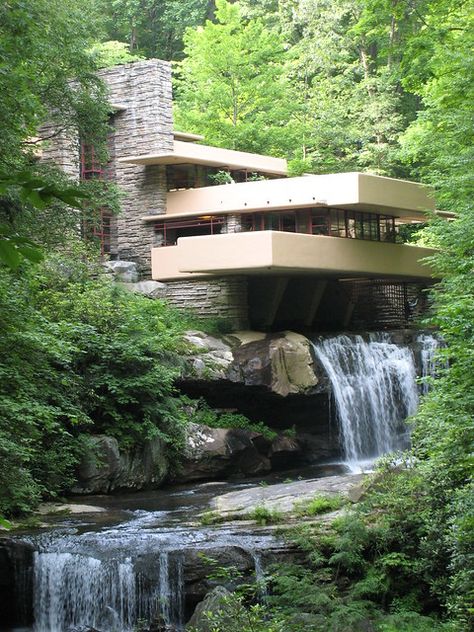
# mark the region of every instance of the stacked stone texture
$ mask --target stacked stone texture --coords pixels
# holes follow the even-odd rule
[[[191,310],[200,317],[224,319],[237,329],[248,327],[247,298],[247,279],[243,277],[221,277],[210,280],[193,280],[173,281],[166,283],[166,298],[169,303],[179,309]]]
[[[242,227],[241,220],[241,215],[231,214],[226,216],[226,220],[224,225],[222,228],[221,233],[236,233],[241,232]]]
[[[80,176],[80,151],[79,140],[76,132],[69,130],[60,130],[57,125],[49,123],[42,126],[40,130],[40,137],[46,139],[41,146],[41,162],[53,163],[64,171],[67,175],[73,179],[78,180]]]
[[[125,108],[115,113],[112,123],[114,129],[109,146],[110,156],[109,176],[118,185],[123,197],[121,201],[122,211],[112,224],[112,254],[119,258],[137,262],[142,276],[149,277],[151,265],[151,249],[153,245],[153,223],[142,221],[144,216],[166,213],[166,167],[156,165],[148,167],[117,162],[118,158],[173,151],[171,68],[169,62],[149,60],[142,62],[122,65],[101,71],[100,76],[108,85],[110,102]]]

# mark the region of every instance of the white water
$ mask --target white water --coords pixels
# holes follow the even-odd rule
[[[111,632],[133,632],[135,623],[141,618],[149,620],[155,617],[161,608],[163,618],[169,622],[170,612],[169,606],[169,579],[166,574],[165,588],[160,581],[159,592],[165,591],[168,597],[168,601],[162,604],[158,599],[153,599],[153,592],[146,589],[138,582],[131,558],[103,560],[90,556],[65,552],[36,552],[34,562],[34,598],[35,632],[63,632],[77,626],[88,626]],[[160,563],[160,579],[163,577]]]
[[[342,449],[345,461],[352,470],[357,471],[368,468],[378,456],[408,446],[408,435],[404,420],[416,412],[418,404],[418,394],[415,358],[410,348],[394,344],[388,334],[372,334],[367,342],[360,336],[342,335],[317,341],[314,345],[314,349],[330,380],[340,429]]]
[[[260,553],[269,545],[272,537],[255,534],[236,533],[231,529],[182,528],[166,522],[167,511],[134,511],[133,518],[105,531],[79,534],[68,532],[37,539],[34,566],[34,632],[66,632],[74,627],[89,626],[108,632],[133,632],[139,620],[149,621],[159,616],[178,630],[183,630],[184,616],[184,552],[188,549],[206,550],[230,545],[242,548],[252,556],[261,599],[265,599],[266,588]],[[378,334],[365,341],[359,336],[340,336],[315,343],[315,350],[331,381],[337,415],[340,422],[345,459],[353,469],[360,469],[381,454],[407,445],[408,437],[402,420],[416,411],[418,397],[414,356],[409,348],[396,346],[386,334]],[[432,355],[438,344],[433,337],[423,335],[418,338],[422,376],[433,376],[437,372]]]
[[[430,378],[435,378],[440,369],[447,367],[447,361],[443,362],[441,359],[437,357],[437,352],[441,345],[439,339],[429,334],[420,334],[417,338],[417,342],[420,346],[421,382],[421,391],[423,395],[429,391],[430,387]]]
[[[106,530],[79,534],[62,532],[40,535],[29,540],[37,549],[34,558],[33,592],[34,632],[67,632],[89,626],[105,632],[134,632],[139,621],[160,621],[178,632],[184,630],[185,600],[184,563],[187,550],[203,550],[212,558],[212,551],[230,546],[236,546],[248,552],[255,562],[255,578],[262,581],[263,571],[259,551],[273,544],[274,538],[269,534],[256,534],[236,531],[231,528],[207,528],[177,527],[165,523],[166,513],[141,511],[135,511],[133,519]]]

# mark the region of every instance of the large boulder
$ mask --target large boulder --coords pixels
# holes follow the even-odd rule
[[[138,265],[136,262],[120,260],[106,261],[104,265],[105,270],[113,275],[114,280],[126,283],[135,283],[139,281]]]
[[[321,391],[327,381],[321,368],[315,359],[311,341],[302,335],[290,331],[277,334],[265,334],[257,332],[237,332],[231,335],[219,337],[193,331],[185,334],[185,340],[188,344],[189,352],[183,377],[183,382],[199,382],[206,381],[238,383],[244,386],[262,387],[265,391],[285,397],[291,394],[309,394]]]
[[[203,601],[198,604],[191,618],[186,626],[186,630],[191,630],[194,632],[210,632],[214,627],[212,622],[217,614],[224,631],[226,628],[226,620],[229,627],[233,624],[233,614],[231,604],[232,594],[224,586],[215,586],[206,596]]]
[[[292,481],[265,486],[248,487],[244,489],[214,497],[211,503],[211,508],[219,513],[221,517],[245,516],[250,513],[256,508],[262,506],[271,511],[275,510],[285,513],[291,513],[297,505],[303,501],[311,501],[315,496],[336,497],[344,497],[349,498],[349,493],[355,486],[359,486],[364,479],[364,475],[360,474],[354,475],[345,475],[329,476],[321,478]]]
[[[182,482],[203,479],[210,479],[231,474],[254,475],[267,472],[272,468],[269,459],[258,451],[253,440],[260,435],[244,429],[214,428],[205,425],[190,423],[188,427],[185,447],[179,471],[175,476],[175,481]]]
[[[83,454],[77,470],[77,483],[71,491],[77,494],[109,493],[118,490],[136,490],[159,487],[169,472],[164,443],[158,438],[148,441],[143,445],[122,452],[115,438],[104,435],[89,436],[87,447]]]
[[[122,283],[122,285],[131,291],[137,294],[141,294],[149,298],[165,298],[166,294],[166,284],[151,280],[143,280],[143,281],[128,283]]]
[[[239,372],[233,368],[234,359],[233,348],[237,345],[236,340],[229,337],[225,337],[219,338],[215,336],[198,331],[188,331],[184,336],[184,340],[187,346],[189,353],[186,364],[184,379],[203,381],[210,381],[229,380],[233,382],[239,380]]]

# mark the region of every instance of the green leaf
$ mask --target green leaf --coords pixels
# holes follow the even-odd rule
[[[13,243],[9,240],[0,238],[0,262],[2,262],[12,269],[17,269],[21,262],[21,257],[17,249]]]
[[[41,262],[44,258],[44,254],[40,248],[28,245],[19,245],[18,250],[22,256],[32,262],[37,263]]]

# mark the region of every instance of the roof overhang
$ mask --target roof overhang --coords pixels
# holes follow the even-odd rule
[[[283,176],[287,174],[287,165],[286,160],[279,158],[203,145],[178,140],[174,140],[173,151],[118,158],[118,162],[123,163],[141,165],[168,165],[191,164],[234,170],[244,170],[272,175],[278,175]]]
[[[173,136],[175,140],[186,142],[199,142],[204,140],[204,136],[196,134],[188,133],[175,130],[173,130]]]

